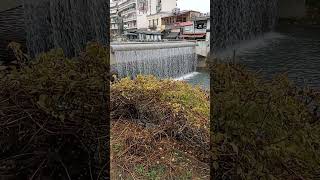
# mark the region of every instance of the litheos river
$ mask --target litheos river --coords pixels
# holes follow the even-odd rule
[[[283,26],[277,28],[278,31],[267,33],[260,37],[249,41],[243,42],[232,47],[225,51],[221,52],[218,56],[222,57],[232,56],[234,50],[235,50],[238,63],[244,64],[249,70],[258,71],[266,78],[268,79],[272,78],[275,74],[283,73],[287,73],[289,78],[299,86],[307,86],[318,89],[320,88],[320,27],[315,27],[309,28],[289,25]],[[209,76],[207,72],[199,72],[187,78],[186,81],[192,84],[197,84],[203,87],[209,87]]]
[[[203,71],[198,70],[197,72],[194,72],[186,75],[182,77],[175,79],[178,80],[182,80],[187,82],[191,84],[191,85],[198,86],[203,89],[208,91],[210,88],[210,77],[209,72],[202,70]]]

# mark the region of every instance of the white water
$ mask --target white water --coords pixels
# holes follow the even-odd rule
[[[183,76],[176,78],[172,79],[178,81],[188,80],[197,75],[201,73],[197,72],[193,72],[188,74],[187,74]]]
[[[153,75],[159,78],[175,78],[180,77],[187,74],[195,71],[197,63],[197,58],[194,47],[179,47],[177,48],[157,49],[141,50],[119,51],[115,51],[116,64],[115,68],[120,78],[127,77],[135,77],[139,74],[148,75]]]

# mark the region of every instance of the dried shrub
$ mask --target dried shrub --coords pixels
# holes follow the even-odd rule
[[[112,177],[119,178],[120,173],[125,180],[129,178],[152,179],[167,179],[187,177],[209,179],[209,158],[208,154],[209,146],[209,98],[208,94],[199,88],[194,88],[190,85],[184,82],[168,80],[160,80],[151,76],[139,76],[133,80],[126,78],[116,82],[111,85],[111,118],[112,122],[111,139],[111,163]]]
[[[2,73],[0,83],[0,150],[0,176],[16,179],[43,179],[47,178],[54,179],[102,179],[106,172],[103,168],[106,164],[108,144],[107,129],[107,105],[108,97],[109,59],[108,50],[96,43],[89,43],[83,53],[72,59],[67,59],[60,49],[50,51],[39,56],[18,69],[14,69],[6,74]]]
[[[271,81],[266,81],[254,72],[250,72],[240,65],[234,64],[223,64],[217,63],[212,65],[211,70],[211,98],[213,98],[212,110],[213,116],[211,123],[212,131],[212,155],[215,178],[222,179],[315,179],[320,177],[320,113],[319,109],[320,101],[320,94],[313,90],[305,88],[298,88],[287,79],[285,75],[278,75]]]

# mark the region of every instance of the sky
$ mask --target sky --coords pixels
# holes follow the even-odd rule
[[[177,3],[179,9],[180,7],[180,10],[196,10],[201,12],[204,13],[210,12],[210,0],[178,0]]]

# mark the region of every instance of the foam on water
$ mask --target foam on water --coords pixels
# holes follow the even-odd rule
[[[116,60],[115,68],[120,78],[127,77],[135,77],[139,74],[149,75],[153,75],[159,78],[176,78],[195,71],[197,63],[197,58],[194,47],[177,47],[179,48],[156,49],[137,50],[121,51],[114,51]]]
[[[172,79],[178,81],[188,80],[197,75],[201,73],[198,72],[194,72],[187,74],[181,77],[176,78]]]

